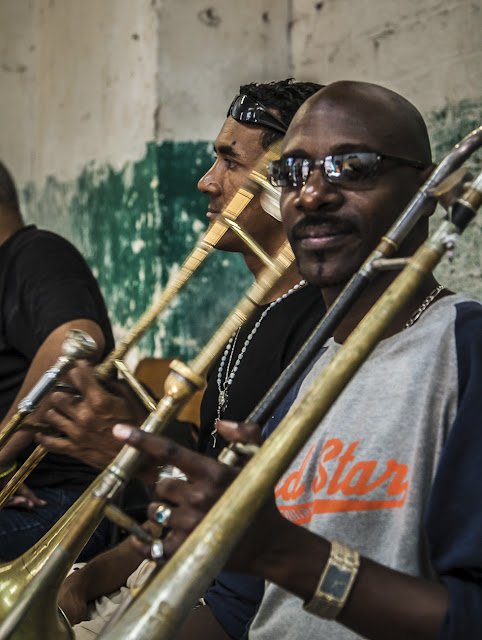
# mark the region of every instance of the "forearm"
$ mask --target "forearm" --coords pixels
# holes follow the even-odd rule
[[[448,606],[448,591],[442,584],[410,576],[390,569],[365,558],[361,558],[360,566],[356,580],[345,605],[337,618],[338,622],[370,640],[385,640],[389,637],[393,640],[431,640],[437,637]],[[277,537],[276,545],[263,558],[259,558],[254,569],[256,573],[286,589],[305,601],[311,600],[329,556],[331,543],[301,527],[287,523],[281,536]]]
[[[2,470],[11,466],[16,460],[21,451],[28,447],[34,440],[34,436],[32,433],[20,432],[11,436],[8,442],[4,446],[0,452],[0,469]]]
[[[97,356],[99,356],[104,346],[104,339],[100,328],[93,321],[80,319],[63,324],[52,332],[41,345],[30,364],[29,368],[13,402],[10,408],[1,423],[0,428],[4,428],[17,411],[19,403],[24,399],[43,375],[54,363],[61,354],[63,342],[71,329],[78,329],[87,332],[93,336],[98,346]],[[0,465],[12,463],[16,458],[18,453],[34,441],[34,433],[29,431],[17,431],[4,446],[0,454]],[[28,417],[29,422],[35,422],[36,413]]]
[[[214,616],[209,606],[200,606],[194,609],[176,636],[177,640],[230,640],[230,637]]]
[[[63,589],[74,589],[85,602],[90,602],[102,596],[107,595],[119,589],[126,584],[127,579],[139,565],[143,561],[141,557],[134,552],[128,538],[115,547],[95,557],[80,569],[73,572],[65,581]]]

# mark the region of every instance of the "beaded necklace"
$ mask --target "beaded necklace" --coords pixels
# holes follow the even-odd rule
[[[240,326],[231,336],[227,344],[220,362],[217,375],[218,399],[217,414],[211,435],[213,438],[213,449],[216,445],[217,430],[216,425],[221,419],[228,405],[228,391],[234,380],[240,364],[249,345],[264,319],[267,315],[274,307],[293,293],[306,285],[306,280],[301,280],[298,284],[269,304],[263,312],[248,335],[241,349],[233,366],[231,367],[235,348],[240,330]]]

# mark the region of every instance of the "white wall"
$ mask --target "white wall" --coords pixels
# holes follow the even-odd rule
[[[148,141],[214,139],[228,105],[240,82],[277,79],[289,76],[289,56],[287,40],[288,3],[269,0],[245,0],[241,3],[219,1],[210,5],[194,0],[4,0],[0,5],[0,87],[3,95],[0,107],[0,153],[20,183],[31,180],[40,185],[49,174],[61,180],[73,177],[89,162],[108,163],[118,167],[141,156]]]
[[[443,107],[447,102],[464,98],[481,99],[482,61],[482,42],[480,36],[482,21],[482,3],[469,0],[328,0],[318,2],[311,0],[293,0],[292,48],[294,71],[297,76],[316,77],[321,81],[330,82],[340,79],[352,79],[376,82],[399,92],[412,101],[423,112]]]
[[[208,3],[197,0],[171,0],[161,4],[159,10],[159,89],[158,102],[160,111],[157,137],[178,140],[214,139],[226,114],[227,109],[240,84],[253,81],[268,81],[286,78],[290,73],[288,34],[289,3],[285,0],[218,0]]]
[[[157,11],[154,3],[126,0],[5,0],[0,7],[0,34],[4,46],[1,51],[0,86],[10,97],[8,108],[0,107],[1,118],[0,155],[9,166],[19,182],[30,179],[40,184],[49,174],[61,180],[73,177],[87,163],[108,161],[118,165],[144,152],[145,142],[153,139],[157,93]],[[26,68],[12,80],[13,72],[7,73],[6,66]]]

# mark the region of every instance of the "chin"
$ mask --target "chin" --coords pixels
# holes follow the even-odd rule
[[[345,286],[357,269],[351,269],[350,265],[344,265],[343,269],[337,268],[324,260],[320,255],[317,260],[312,258],[308,260],[298,259],[297,255],[297,262],[299,271],[303,278],[311,285],[321,289],[328,289],[334,287],[339,288]]]
[[[220,239],[215,246],[216,250],[228,252],[243,252],[244,244],[232,230],[227,230],[225,234]]]

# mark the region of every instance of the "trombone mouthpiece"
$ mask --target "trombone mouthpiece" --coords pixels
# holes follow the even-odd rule
[[[63,355],[71,360],[82,358],[88,358],[95,352],[97,345],[91,336],[80,330],[74,329],[69,331],[65,340],[62,346],[62,355]]]

